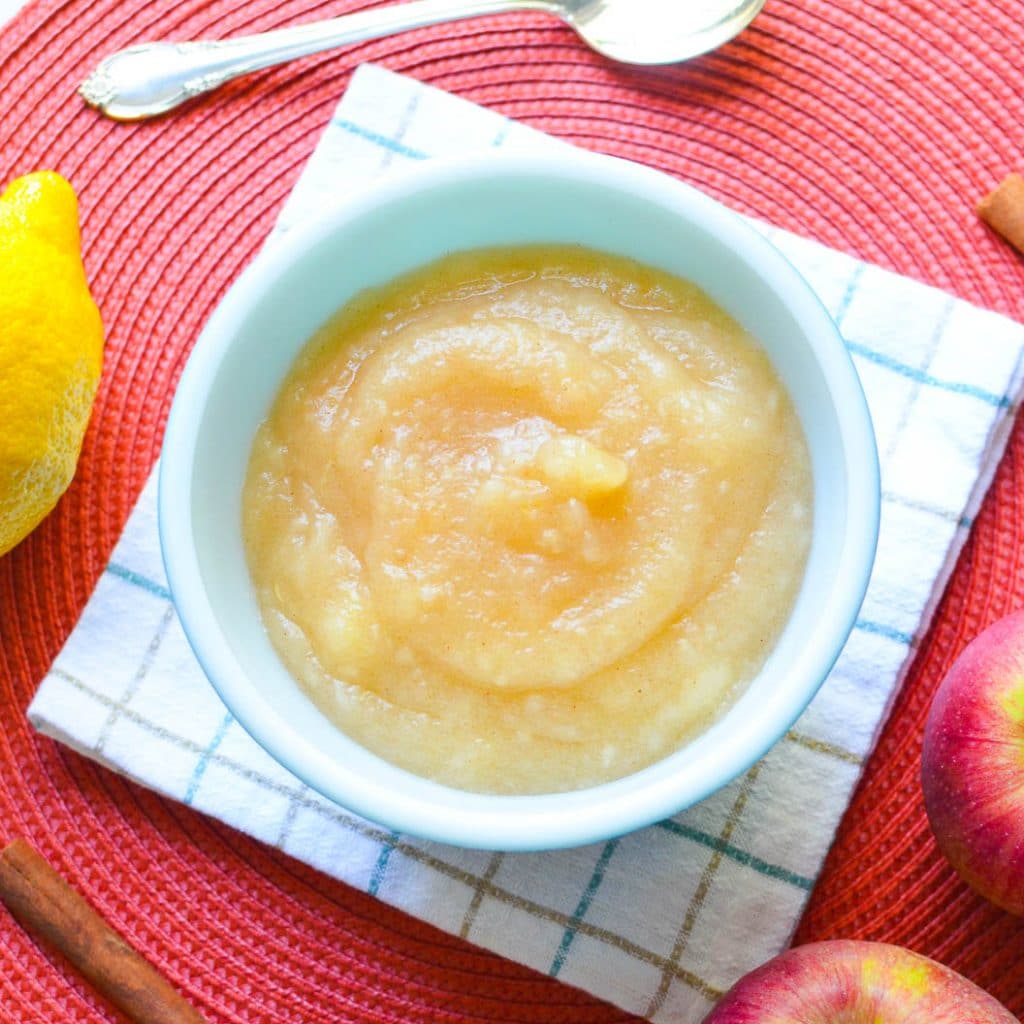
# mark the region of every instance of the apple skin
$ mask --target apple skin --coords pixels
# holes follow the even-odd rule
[[[934,961],[894,945],[869,941],[831,940],[799,946],[785,952],[743,977],[705,1018],[704,1024],[899,1024],[1018,1024],[1017,1019],[998,1001],[958,973]]]
[[[984,898],[1012,913],[1024,916],[1024,612],[1014,612],[985,629],[962,651],[939,686],[926,722],[921,772],[926,810],[938,846],[961,877]]]

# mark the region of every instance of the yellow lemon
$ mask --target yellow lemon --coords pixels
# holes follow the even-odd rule
[[[70,183],[58,174],[44,171],[17,178],[0,197],[0,555],[11,549],[45,517],[71,482],[102,369],[103,322],[88,289],[81,258],[77,200]]]

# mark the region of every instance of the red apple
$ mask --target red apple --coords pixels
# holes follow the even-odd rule
[[[939,847],[963,879],[986,899],[1012,913],[1024,915],[1024,611],[1002,618],[979,635],[961,652],[939,687],[926,722],[922,763],[922,780],[927,813]]]
[[[961,975],[932,960],[891,944],[836,939],[792,948],[745,976],[728,992],[705,1019],[704,1024],[914,1024],[1017,1024],[1016,1018],[995,999]]]

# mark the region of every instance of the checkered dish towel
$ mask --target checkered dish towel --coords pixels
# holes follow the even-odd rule
[[[1024,327],[944,294],[780,231],[758,225],[810,281],[839,324],[866,390],[877,433],[884,486],[877,565],[860,618],[826,685],[790,733],[744,776],[700,805],[640,832],[589,847],[532,855],[460,850],[388,832],[321,798],[273,762],[228,714],[192,656],[170,601],[157,544],[155,478],[150,479],[95,593],[28,710],[36,728],[141,783],[216,817],[410,913],[656,1021],[698,1022],[720,994],[745,972],[786,947],[912,652],[927,623],[1007,440],[1019,389]],[[450,95],[370,65],[359,69],[279,219],[269,243],[331,200],[412,161],[491,148],[523,150],[565,145]]]

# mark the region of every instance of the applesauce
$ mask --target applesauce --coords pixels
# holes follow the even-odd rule
[[[325,715],[358,743],[412,772],[464,789],[502,794],[569,791],[623,776],[659,760],[713,723],[756,674],[788,618],[803,576],[813,520],[808,450],[790,399],[759,344],[695,285],[629,260],[574,247],[530,246],[456,254],[356,298],[313,338],[297,360],[254,441],[243,497],[243,531],[247,557],[268,633],[288,669]]]

